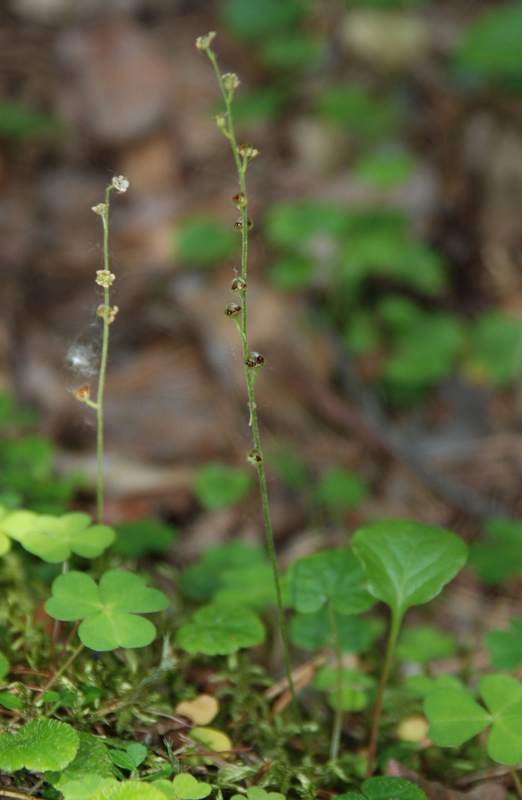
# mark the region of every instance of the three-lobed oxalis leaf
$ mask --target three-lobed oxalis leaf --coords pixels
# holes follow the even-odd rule
[[[522,684],[514,678],[504,675],[487,675],[480,680],[479,691],[489,712],[467,694],[456,689],[448,688],[436,689],[426,697],[424,705],[426,715],[431,724],[429,734],[431,741],[438,746],[456,746],[464,743],[491,725],[491,729],[487,744],[487,752],[492,759],[503,764],[514,765],[522,762]]]
[[[55,720],[41,720],[25,724],[16,734],[0,736],[0,770],[12,772],[25,768],[32,771],[63,770],[74,758],[79,746],[79,736],[76,730],[66,723]]]
[[[390,520],[371,524],[360,529],[353,535],[352,550],[363,564],[366,574],[368,589],[373,596],[389,605],[395,619],[400,621],[405,611],[412,606],[425,603],[437,596],[445,585],[456,575],[466,561],[468,548],[458,536],[443,528],[406,520]]]
[[[317,611],[328,603],[334,611],[346,615],[359,613],[371,607],[374,601],[364,586],[364,572],[358,559],[349,550],[329,549],[298,560],[290,567],[285,576],[284,582],[285,598],[288,604],[301,613],[309,614]]]
[[[395,777],[374,777],[363,782],[360,792],[349,792],[338,795],[337,800],[426,800],[426,794],[419,787],[403,778]]]
[[[115,539],[115,531],[107,525],[91,525],[92,519],[87,513],[75,512],[57,516],[45,515],[27,511],[15,511],[0,520],[0,532],[17,541],[29,552],[48,562],[56,563],[68,560],[73,553],[88,558],[98,557]]]
[[[94,650],[105,651],[114,649],[118,647],[135,648],[147,645],[155,638],[156,630],[153,624],[148,620],[136,615],[142,613],[151,613],[165,609],[169,601],[163,592],[146,586],[144,582],[139,576],[124,570],[113,569],[105,573],[97,586],[93,579],[84,573],[73,571],[56,578],[52,586],[52,597],[45,602],[45,610],[50,616],[63,621],[83,620],[78,629],[78,634],[83,644]]]

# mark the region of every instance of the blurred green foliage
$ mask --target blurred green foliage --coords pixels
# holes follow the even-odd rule
[[[61,133],[61,124],[57,117],[47,113],[40,112],[13,100],[3,99],[0,103],[0,138],[15,141],[55,137]]]
[[[455,61],[457,69],[466,75],[488,81],[493,81],[498,86],[514,89],[522,90],[522,49],[520,45],[522,38],[522,4],[518,2],[510,2],[487,9],[471,20],[461,39],[457,52]]]
[[[175,232],[174,245],[174,254],[177,261],[183,264],[205,267],[215,266],[224,260],[231,257],[236,253],[238,246],[238,238],[236,233],[211,217],[204,215],[196,215],[185,220],[179,224]]]

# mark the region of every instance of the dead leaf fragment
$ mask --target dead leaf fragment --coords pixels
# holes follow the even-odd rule
[[[198,726],[206,725],[214,719],[219,710],[219,705],[218,701],[214,696],[207,694],[201,694],[191,701],[183,701],[178,704],[175,711],[176,715],[182,715],[188,717]]]

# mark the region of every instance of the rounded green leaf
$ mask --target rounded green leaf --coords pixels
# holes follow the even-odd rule
[[[166,795],[154,786],[143,782],[133,781],[124,781],[113,786],[103,787],[92,797],[92,800],[165,800]]]
[[[0,768],[10,773],[23,768],[34,771],[59,770],[64,769],[74,758],[79,746],[79,735],[71,725],[54,720],[40,720],[24,725],[18,733],[0,735]]]
[[[151,643],[156,635],[156,628],[150,621],[140,616],[106,609],[108,610],[90,617],[82,622],[78,630],[79,639],[89,648],[98,651],[105,651],[112,650],[118,647],[133,648],[143,647]]]
[[[409,607],[427,602],[439,594],[445,584],[451,580],[466,562],[467,547],[458,536],[442,528],[406,520],[390,520],[375,523],[358,530],[352,540],[353,551],[363,564],[366,574],[368,588],[372,595],[388,604],[396,616],[402,616]]]
[[[243,468],[234,468],[218,462],[214,463],[203,464],[195,473],[193,485],[194,492],[198,501],[205,510],[211,511],[231,506],[245,498],[252,488],[253,480],[251,472]]]
[[[361,788],[368,800],[426,800],[426,794],[419,787],[404,779],[399,777],[375,777],[363,782]]]
[[[433,626],[426,626],[405,629],[401,634],[396,651],[398,657],[403,660],[420,664],[425,664],[437,659],[447,658],[455,655],[457,649],[456,642],[453,636]]]
[[[58,576],[52,584],[52,597],[45,602],[45,610],[51,617],[65,621],[78,620],[96,613],[102,608],[98,587],[91,577],[78,571],[72,571],[66,574]]]
[[[323,551],[299,560],[291,566],[285,578],[288,602],[293,608],[302,613],[311,613],[316,611],[329,601],[334,610],[342,614],[353,614],[366,610],[374,603],[364,585],[364,573],[358,560],[348,550],[332,550]]]
[[[0,557],[6,553],[10,550],[11,546],[11,540],[4,532],[0,531]]]
[[[207,655],[224,655],[237,652],[240,648],[253,646],[261,643],[265,637],[265,629],[257,615],[249,609],[240,607],[213,603],[199,609],[193,616],[193,622],[182,626],[177,634],[176,641],[181,648],[190,653],[201,653]]]
[[[148,588],[143,580],[139,576],[125,570],[114,569],[105,573],[100,580],[100,594],[104,607],[131,613],[149,613],[164,610],[168,605],[168,599],[164,593],[152,588]]]
[[[201,800],[209,795],[213,788],[207,783],[197,781],[191,774],[183,773],[175,776],[172,784],[175,792],[174,796],[180,800]]]
[[[33,517],[17,517],[14,527],[18,534],[19,540],[26,550],[51,563],[55,563],[66,560],[74,553],[89,558],[97,557],[112,543],[115,537],[114,531],[109,526],[97,525],[89,527],[91,520],[90,515],[83,513],[70,513],[59,517],[48,515],[33,515]],[[13,524],[8,521],[8,526]]]
[[[38,517],[36,513],[28,511],[23,510],[13,512],[4,517],[0,523],[0,530],[11,538],[17,541],[21,541],[26,533],[33,528]]]
[[[334,641],[331,616],[327,607],[323,607],[317,611],[309,614],[294,614],[290,624],[290,638],[295,645],[307,650],[318,650]],[[340,648],[343,653],[362,653],[368,650],[375,638],[377,633],[366,619],[356,615],[345,615],[334,611],[333,616]]]
[[[522,662],[522,619],[519,618],[511,620],[511,631],[492,630],[486,636],[486,641],[490,654],[493,666],[498,669],[513,670],[517,668]]]
[[[118,782],[114,779],[104,777],[95,773],[88,773],[83,775],[81,779],[74,779],[68,780],[60,784],[59,788],[63,795],[63,800],[92,800],[102,788],[106,790],[118,788]]]
[[[316,494],[319,500],[328,508],[333,511],[340,511],[354,508],[362,504],[369,497],[369,486],[363,478],[350,470],[340,467],[332,467],[321,476],[316,487]]]
[[[491,723],[491,715],[467,694],[456,689],[448,688],[439,688],[428,694],[424,702],[425,713],[431,724],[429,731],[429,736],[433,743],[440,746],[452,746],[459,745],[472,738]]]

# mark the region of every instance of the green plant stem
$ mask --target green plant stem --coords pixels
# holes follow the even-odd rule
[[[403,613],[392,613],[392,622],[387,647],[385,659],[381,675],[376,703],[373,716],[366,774],[366,778],[372,777],[375,758],[376,754],[380,721],[384,695],[390,668],[402,620]]]
[[[334,610],[330,601],[328,601],[328,609],[331,627],[333,635],[337,670],[337,684],[336,688],[338,697],[338,703],[334,713],[334,720],[330,750],[330,760],[334,761],[338,759],[341,738],[343,713],[341,701],[343,684],[343,669],[342,652],[336,623]]]
[[[68,668],[79,654],[84,647],[82,642],[74,651],[64,664],[48,681],[41,690],[41,695],[43,696],[51,687],[56,681]],[[42,698],[41,698],[37,701],[36,706],[42,705]]]
[[[510,765],[510,770],[511,774],[516,790],[518,797],[522,800],[522,784],[518,775],[514,767]]]
[[[276,595],[279,626],[282,642],[285,670],[295,715],[302,728],[302,721],[291,670],[289,641],[283,606],[280,580],[269,508],[267,485],[263,462],[256,464],[258,475],[267,544],[271,564]],[[211,49],[206,50],[212,64],[222,93],[226,108],[226,128],[224,132],[230,142],[239,178],[240,190],[246,198],[246,184],[245,175],[249,157],[241,157],[235,134],[232,111],[232,100],[233,92],[225,89],[215,55]],[[254,390],[254,383],[258,373],[250,369],[245,366],[249,411],[255,449],[261,450],[259,429]],[[248,242],[247,211],[247,202],[240,206],[241,220],[241,277],[247,285]],[[248,325],[247,292],[240,292],[242,304],[240,336],[242,340],[244,364],[249,353],[248,340]]]
[[[104,291],[104,302],[102,348],[96,405],[97,419],[97,522],[102,525],[103,521],[104,487],[103,482],[103,459],[104,437],[103,404],[103,398],[108,355],[109,337],[109,324],[110,304],[109,287],[105,286]],[[104,270],[110,271],[109,266],[108,236],[109,230],[109,197],[112,186],[108,186],[105,193],[105,208],[102,217],[104,235],[103,244]]]

